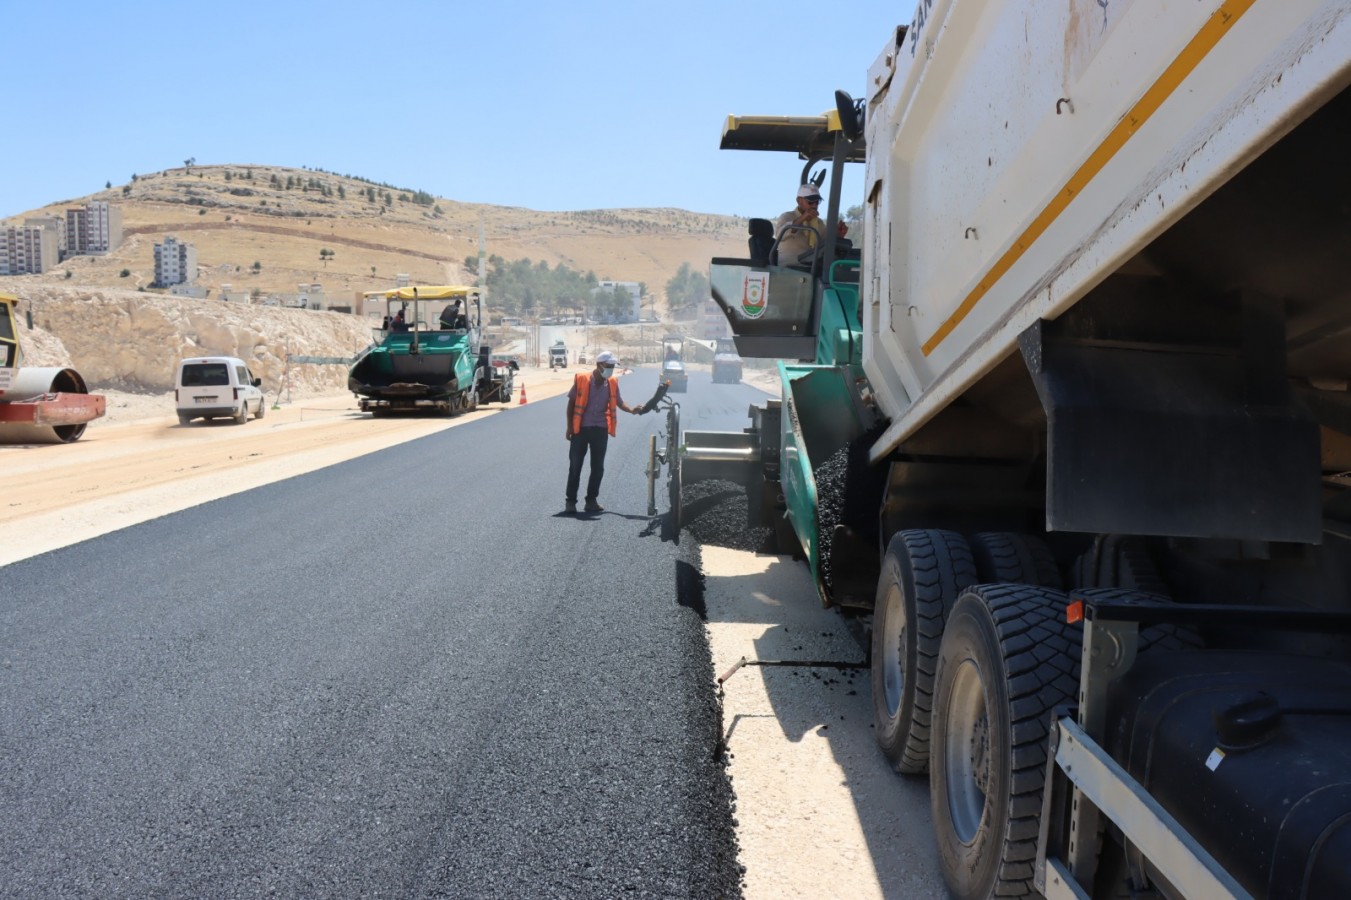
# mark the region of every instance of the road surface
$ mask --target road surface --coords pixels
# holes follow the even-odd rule
[[[541,767],[540,795],[619,844],[635,834],[637,849],[614,852],[630,862],[659,844],[686,855],[697,842],[675,826],[661,838],[607,810],[635,788],[624,775],[609,793],[588,789],[592,745],[603,741],[645,763],[666,737],[628,723],[673,670],[703,672],[687,697],[696,732],[692,781],[719,810],[702,748],[713,678],[741,657],[856,659],[860,652],[835,612],[821,609],[801,562],[741,550],[745,535],[702,548],[688,531],[678,549],[648,533],[645,513],[645,483],[633,471],[659,421],[624,416],[606,479],[607,516],[556,529],[564,472],[561,398],[572,373],[525,370],[530,406],[491,409],[453,419],[372,419],[354,412],[351,400],[289,403],[257,423],[181,428],[154,400],[142,406],[161,420],[93,427],[78,445],[0,449],[8,477],[0,515],[0,760],[18,767],[0,792],[10,851],[0,851],[1,895],[53,893],[230,895],[271,888],[331,896],[514,890],[524,896],[595,896],[622,889],[624,865],[572,871],[596,837],[538,815],[522,798],[537,762],[529,755],[548,710],[565,709],[584,726],[585,760],[568,748],[550,754],[579,768]],[[663,897],[727,888],[730,849],[738,851],[744,897],[941,897],[923,780],[895,778],[872,745],[866,679],[814,668],[742,668],[721,696],[722,739],[736,797],[735,838],[715,828],[680,876],[660,876]],[[678,395],[686,428],[740,430],[759,391],[710,383],[696,366],[689,393]],[[664,596],[652,607],[578,594],[578,536],[586,547],[622,550],[622,597]],[[698,569],[705,587],[706,641],[690,641],[689,608],[699,595],[671,593]],[[377,455],[335,481],[265,487],[372,451]],[[650,392],[650,374],[621,381],[630,403]],[[411,519],[435,522],[435,540],[406,532]],[[19,607],[8,602],[20,568],[28,585]],[[544,864],[559,871],[537,882],[500,871],[537,873]],[[494,458],[476,463],[473,448],[489,436]],[[386,449],[404,441],[428,442],[415,454]],[[448,444],[446,430],[489,429]],[[535,714],[497,696],[530,696]],[[64,547],[18,568],[3,565]],[[561,665],[566,686],[547,689]],[[375,824],[350,809],[376,809]],[[204,552],[225,562],[203,569]],[[343,597],[359,584],[365,601]],[[387,522],[379,536],[361,524]],[[231,504],[211,502],[252,489]]]
[[[645,515],[645,462],[649,419],[625,418],[607,459],[603,516],[560,516],[566,457],[560,402],[530,406],[158,518],[0,568],[0,884],[7,895],[222,896],[268,893],[290,896],[735,896],[738,882],[729,787],[718,756],[719,724],[702,621],[677,590],[691,564]],[[655,375],[638,373],[623,382],[635,398],[655,386]]]

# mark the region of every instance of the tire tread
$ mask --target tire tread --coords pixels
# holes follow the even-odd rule
[[[1062,591],[1048,586],[1004,583],[979,585],[965,592],[959,603],[974,597],[987,612],[1000,655],[994,675],[1003,677],[1008,704],[1010,770],[1008,774],[1007,825],[1001,842],[989,845],[1000,853],[988,894],[1003,897],[1035,896],[1033,881],[1036,845],[1038,841],[1052,709],[1075,700],[1078,688],[1082,627],[1067,624],[1064,613],[1068,598]],[[955,896],[964,896],[949,868],[948,855],[943,853],[946,877]],[[937,789],[934,793],[935,808],[943,802]],[[956,837],[940,838],[940,845]]]
[[[978,581],[977,570],[965,537],[953,531],[912,529],[899,532],[892,538],[887,554],[904,553],[905,560],[897,559],[900,580],[904,582],[908,574],[913,590],[915,648],[914,677],[907,682],[913,692],[909,728],[903,724],[897,741],[893,745],[882,744],[883,751],[898,772],[904,774],[923,774],[928,768],[932,727],[933,698],[939,648],[947,616],[960,593]],[[874,710],[880,726],[883,717],[883,698],[874,696]],[[882,742],[883,728],[877,727],[874,732]],[[873,665],[881,665],[878,655],[874,653]],[[880,689],[874,678],[874,693]],[[904,595],[906,585],[899,585]]]

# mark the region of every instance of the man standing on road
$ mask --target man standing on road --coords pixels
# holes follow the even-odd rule
[[[587,514],[604,512],[597,499],[604,472],[604,459],[609,437],[616,434],[617,409],[637,415],[641,409],[626,405],[620,396],[619,385],[612,377],[618,362],[616,355],[608,351],[597,354],[595,368],[591,373],[578,373],[568,396],[566,437],[570,443],[568,476],[565,497],[565,513],[577,513],[577,498],[583,461],[590,452],[590,470],[584,509]]]

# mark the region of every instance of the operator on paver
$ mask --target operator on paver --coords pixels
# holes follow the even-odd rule
[[[778,265],[785,266],[810,265],[802,257],[818,248],[825,236],[826,227],[819,215],[821,196],[818,186],[809,182],[798,187],[796,208],[780,215],[775,224],[775,235],[778,240]]]
[[[620,396],[619,385],[612,377],[618,362],[617,356],[608,350],[597,354],[595,370],[577,374],[568,395],[566,436],[569,442],[569,470],[565,495],[565,513],[577,513],[577,498],[583,461],[590,452],[590,469],[584,508],[586,513],[601,513],[604,508],[596,501],[604,472],[604,461],[609,437],[616,433],[617,410],[639,415],[642,409],[626,405]]]

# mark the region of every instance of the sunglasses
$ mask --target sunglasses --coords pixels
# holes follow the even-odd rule
[[[819,205],[821,197],[817,196],[815,197],[811,197],[803,198],[805,203],[813,205]]]

